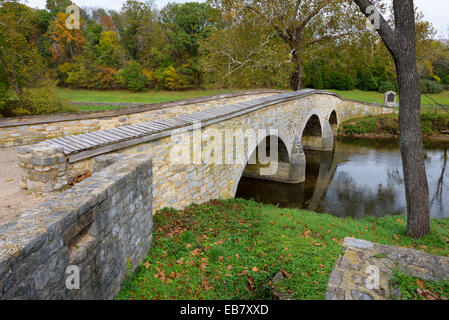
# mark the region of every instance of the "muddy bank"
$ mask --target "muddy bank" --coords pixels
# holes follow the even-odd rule
[[[399,139],[399,135],[387,134],[381,134],[383,133],[377,134],[373,133],[359,134],[348,134],[343,132],[339,132],[338,135],[339,137],[348,138],[354,138],[375,139]],[[447,142],[449,143],[449,134],[434,134],[436,135],[423,136],[423,141]]]

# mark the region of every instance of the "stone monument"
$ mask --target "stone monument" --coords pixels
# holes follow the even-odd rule
[[[389,91],[384,94],[384,106],[394,108],[397,106],[396,99],[396,92],[392,91]]]

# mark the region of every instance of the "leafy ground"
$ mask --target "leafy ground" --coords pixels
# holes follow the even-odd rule
[[[393,115],[386,115],[371,117],[367,117],[348,121],[342,124],[340,131],[343,135],[356,136],[370,135],[379,136],[386,135],[399,136],[399,128],[398,117],[397,113]],[[449,113],[439,113],[423,112],[421,115],[421,128],[424,136],[428,136],[444,134],[449,134]]]
[[[403,273],[396,270],[393,277],[390,281],[391,285],[400,289],[401,295],[401,300],[449,300],[449,281],[439,282],[429,281],[425,281]]]
[[[344,237],[351,236],[381,243],[411,247],[439,255],[449,255],[449,219],[432,221],[432,233],[419,240],[408,238],[405,233],[406,227],[404,216],[393,216],[381,218],[368,217],[360,220],[334,217],[329,215],[290,209],[281,209],[271,205],[265,205],[251,201],[236,199],[234,200],[217,200],[201,205],[192,205],[182,211],[167,209],[155,214],[153,247],[144,261],[124,282],[116,299],[271,299],[270,288],[270,281],[280,269],[287,277],[278,288],[292,293],[296,299],[323,299],[328,281],[336,259],[341,251],[341,247]]]
[[[359,90],[345,91],[329,89],[328,91],[334,92],[338,94],[343,98],[356,100],[382,104],[384,99],[384,94],[376,91],[361,91]],[[432,109],[434,104],[435,104],[432,100],[427,97],[428,96],[435,100],[440,104],[449,105],[449,91],[443,91],[442,93],[436,94],[429,94],[421,96],[421,102],[425,108]]]

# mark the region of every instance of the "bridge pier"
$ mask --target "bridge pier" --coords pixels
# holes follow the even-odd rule
[[[329,122],[330,121],[324,121],[323,127],[322,128],[321,147],[319,150],[324,151],[329,151],[333,150],[334,140],[334,134],[331,126]]]
[[[278,167],[275,173],[270,175],[265,175],[261,174],[261,169],[269,167],[267,165],[255,164],[249,164],[244,168],[243,176],[246,177],[263,180],[279,182],[284,183],[294,184],[302,182],[305,180],[305,157],[304,162],[299,159],[295,163],[283,162],[277,162],[270,164]]]

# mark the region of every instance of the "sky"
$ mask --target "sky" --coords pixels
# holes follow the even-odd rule
[[[449,35],[449,0],[415,0],[415,4],[424,14],[426,20],[430,21],[440,34]],[[107,9],[119,10],[125,0],[71,0],[81,7],[101,7]],[[45,6],[46,0],[25,0],[29,6],[33,7],[44,8]],[[155,0],[154,2],[157,7],[160,8],[164,7],[168,2],[186,2],[189,0]],[[204,2],[204,0],[198,0],[195,2]]]

